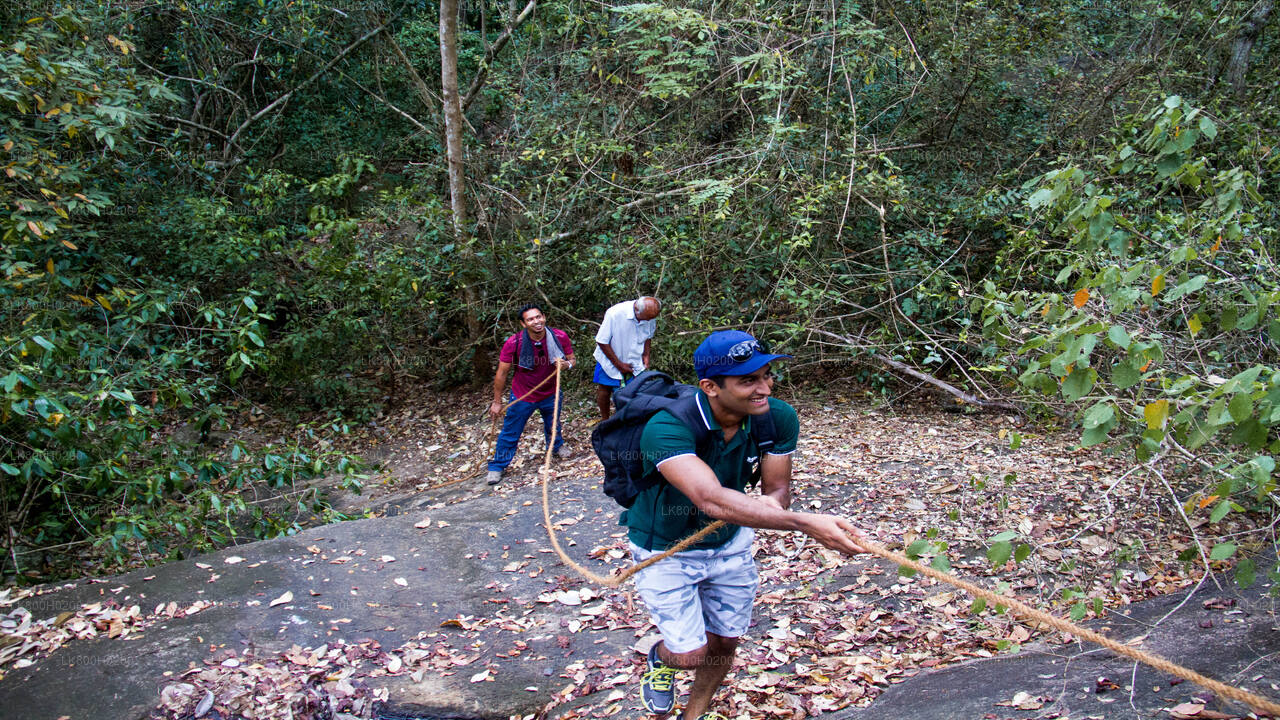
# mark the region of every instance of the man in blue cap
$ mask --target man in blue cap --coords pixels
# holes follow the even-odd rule
[[[759,577],[752,554],[753,528],[800,530],[831,549],[850,554],[862,551],[855,540],[862,535],[844,517],[789,511],[792,458],[798,439],[798,416],[790,404],[771,397],[773,381],[771,362],[792,356],[771,354],[750,334],[739,331],[719,331],[709,335],[693,353],[698,382],[696,415],[704,425],[696,431],[666,409],[652,416],[644,430],[641,442],[645,473],[659,473],[663,480],[641,492],[619,521],[627,527],[633,555],[638,562],[666,550],[716,519],[730,523],[691,547],[637,573],[635,583],[662,637],[650,650],[641,684],[641,703],[653,714],[664,716],[674,711],[674,679],[678,669],[695,669],[694,681],[681,716],[686,720],[711,720],[723,717],[707,708],[731,667],[738,641],[748,628]],[[746,494],[758,463],[761,494]],[[700,448],[696,436],[706,436]],[[763,429],[771,421],[772,433]]]

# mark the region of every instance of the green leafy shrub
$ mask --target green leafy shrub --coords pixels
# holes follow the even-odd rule
[[[203,442],[228,425],[227,386],[271,363],[267,342],[272,316],[259,307],[264,293],[239,286],[253,274],[242,272],[271,246],[270,232],[249,246],[216,242],[205,266],[145,261],[148,247],[172,247],[173,234],[154,235],[155,227],[129,235],[147,211],[145,192],[129,193],[148,183],[142,145],[152,127],[150,116],[175,99],[162,85],[137,74],[129,60],[135,45],[106,31],[111,19],[64,14],[30,20],[5,39],[0,59],[0,143],[6,154],[6,181],[0,188],[6,218],[0,260],[0,355],[4,360],[0,383],[0,522],[6,541],[0,573],[26,571],[26,549],[94,542],[115,559],[224,542],[243,525],[244,493],[253,488],[277,488],[337,471],[354,489],[361,467],[337,452],[315,453],[294,442],[282,448],[232,449],[229,454]],[[188,241],[213,237],[229,205],[210,200],[189,203]],[[260,535],[288,530],[265,516],[250,528]],[[194,438],[175,431],[183,425],[193,428]],[[120,173],[121,165],[139,170],[137,174]],[[342,196],[327,187],[326,198]]]
[[[1250,160],[1253,150],[1243,133],[1221,133],[1214,119],[1175,96],[1148,113],[1126,119],[1112,138],[1112,149],[1088,162],[1063,164],[1025,185],[1031,222],[1017,232],[1002,261],[1054,280],[1034,290],[1010,288],[988,279],[984,296],[973,300],[973,311],[981,313],[983,333],[996,349],[995,359],[1018,383],[1009,389],[1035,405],[1080,418],[1084,446],[1121,438],[1133,446],[1138,462],[1175,459],[1212,479],[1204,494],[1217,496],[1210,519],[1216,522],[1246,504],[1271,505],[1280,421],[1280,268],[1276,266],[1277,235],[1267,216],[1255,213],[1264,197]]]

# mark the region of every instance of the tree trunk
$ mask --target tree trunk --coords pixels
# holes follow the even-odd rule
[[[463,238],[467,221],[464,191],[464,176],[462,133],[463,119],[458,84],[457,55],[457,26],[458,0],[440,0],[440,41],[442,68],[443,113],[447,156],[448,179],[454,228],[460,242]]]
[[[1240,31],[1233,42],[1226,72],[1225,78],[1237,96],[1244,94],[1246,78],[1250,63],[1251,50],[1268,21],[1274,5],[1273,0],[1259,0],[1243,22]]]
[[[457,52],[458,0],[440,0],[440,35],[443,111],[449,187],[455,241],[464,259],[464,267],[475,267],[467,219],[465,196],[465,176],[462,135],[463,127],[462,105],[458,85]],[[473,270],[468,270],[462,278],[465,322],[469,345],[474,347],[482,333],[478,315],[480,299]],[[474,356],[473,374],[480,375],[484,360],[477,351]]]

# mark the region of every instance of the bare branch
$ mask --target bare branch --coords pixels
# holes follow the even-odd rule
[[[501,51],[513,35],[514,31],[530,17],[536,8],[537,0],[529,0],[524,8],[507,26],[502,33],[487,50],[475,77],[469,86],[461,102],[462,109],[465,111],[478,94],[487,76],[488,70],[497,53]]]
[[[427,85],[414,67],[410,59],[395,39],[394,34],[388,34],[386,38],[408,73],[411,81],[424,106],[432,116],[433,121],[439,124],[441,120],[436,110],[437,105],[442,104],[441,100],[432,93]]]
[[[599,224],[606,217],[612,214],[632,209],[653,203],[666,198],[691,192],[691,187],[682,187],[649,195],[627,203],[607,209],[588,222],[582,223],[571,229],[539,240],[542,245],[546,245],[575,236],[581,232],[592,228]]]
[[[380,102],[385,106],[403,117],[420,130],[425,133],[430,132],[429,128],[415,118],[386,99],[378,93],[359,82],[345,73],[342,73],[343,77],[352,83],[361,90]]]
[[[181,118],[164,114],[161,118],[174,122],[208,132],[224,140],[231,142],[230,138],[222,132],[214,128],[205,125]]]
[[[253,124],[289,100],[294,94],[310,85],[353,51],[370,39],[386,29],[388,24],[384,23],[366,33],[341,51],[323,66],[301,83],[279,97],[244,121],[229,138],[223,154],[223,160],[227,161],[232,148],[236,146],[240,135]]]
[[[216,83],[197,78],[174,75],[164,72],[148,64],[139,58],[134,61],[156,74],[167,79],[176,80],[209,87],[231,95],[243,105],[245,101],[239,94],[232,90]]]

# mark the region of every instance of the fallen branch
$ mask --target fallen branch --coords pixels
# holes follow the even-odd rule
[[[872,353],[871,356],[886,366],[894,370],[931,384],[941,389],[966,403],[975,405],[983,409],[1004,410],[1016,413],[1020,416],[1024,415],[1022,409],[1015,405],[1004,401],[986,400],[964,391],[948,383],[891,358],[877,353]]]
[[[1013,412],[1024,418],[1026,413],[1015,404],[1003,401],[984,399],[960,389],[944,381],[885,355],[871,351],[869,355],[892,370],[912,377],[935,386],[965,403],[971,404],[986,410],[1000,410]],[[853,338],[814,328],[812,332],[839,340],[850,347],[864,347]]]

